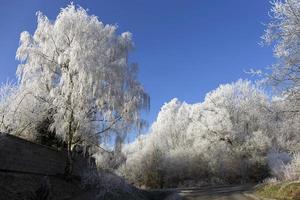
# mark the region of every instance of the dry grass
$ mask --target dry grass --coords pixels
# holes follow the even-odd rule
[[[300,182],[286,182],[284,183],[276,183],[266,184],[259,187],[257,189],[255,192],[256,194],[257,195],[261,197],[274,199],[283,200],[300,200]]]

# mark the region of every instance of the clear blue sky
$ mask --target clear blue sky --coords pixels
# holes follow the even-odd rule
[[[120,32],[127,31],[132,32],[136,48],[135,52],[131,55],[131,60],[139,63],[140,67],[139,78],[151,97],[151,109],[146,118],[150,123],[155,119],[162,104],[175,97],[190,103],[202,101],[205,94],[222,83],[232,82],[240,78],[250,78],[244,71],[250,68],[263,68],[273,63],[272,52],[270,48],[262,47],[258,44],[264,29],[263,23],[267,23],[269,19],[268,14],[270,7],[269,0],[150,0],[82,0],[73,2],[89,9],[89,13],[96,15],[105,23],[118,24]],[[14,79],[17,65],[15,58],[15,53],[18,46],[20,32],[26,30],[33,33],[36,26],[36,11],[40,10],[51,19],[55,19],[61,7],[65,7],[70,1],[56,0],[0,0],[0,82],[4,82],[8,79]]]

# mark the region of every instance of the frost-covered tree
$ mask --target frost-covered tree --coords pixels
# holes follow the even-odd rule
[[[162,184],[167,187],[175,187],[181,184],[185,184],[198,182],[211,183],[236,183],[240,181],[247,181],[260,180],[267,175],[268,171],[267,167],[266,156],[273,143],[272,130],[268,124],[272,117],[271,107],[269,99],[260,88],[248,81],[240,80],[234,83],[221,85],[216,89],[210,92],[206,95],[204,102],[192,104],[182,102],[177,99],[173,99],[169,102],[163,105],[159,113],[148,134],[142,136],[132,143],[125,146],[124,152],[127,158],[126,163],[119,168],[119,173],[124,176],[129,180],[139,185],[144,185],[152,187],[158,187]],[[153,180],[149,181],[150,176]],[[159,155],[155,152],[161,152]]]
[[[277,63],[273,65],[271,69],[271,73],[268,77],[268,80],[276,86],[276,89],[282,89],[287,101],[289,101],[290,105],[294,105],[283,109],[283,112],[290,112],[290,114],[294,116],[299,115],[300,109],[300,62],[300,28],[300,0],[284,0],[282,1],[275,1],[271,10],[271,21],[268,25],[265,33],[262,38],[266,44],[274,44],[274,54],[277,58]]]
[[[204,123],[209,131],[219,136],[221,140],[225,140],[230,143],[235,140],[240,141],[244,141],[248,135],[260,129],[266,129],[267,124],[265,123],[267,119],[265,115],[270,108],[268,98],[261,89],[256,86],[249,81],[239,80],[236,83],[220,85],[217,89],[210,92],[206,95],[203,105],[203,112],[205,123]]]
[[[275,43],[274,50],[274,54],[278,59],[278,64],[273,65],[271,74],[269,77],[272,82],[279,86],[283,86],[283,89],[295,88],[295,87],[299,88],[300,84],[300,47],[299,43],[300,39],[300,0],[284,0],[282,1],[274,1],[273,6],[271,10],[271,21],[268,25],[264,35],[262,38],[264,42],[268,44]]]
[[[297,144],[299,140],[298,134],[300,125],[299,123],[300,103],[300,44],[300,0],[283,0],[281,1],[274,1],[272,5],[271,14],[271,21],[268,25],[265,33],[262,38],[266,44],[274,44],[274,54],[277,59],[277,63],[272,66],[271,71],[267,78],[270,82],[276,86],[275,88],[280,91],[279,95],[273,98],[273,107],[272,111],[274,112],[273,124],[276,129],[274,132],[278,137],[278,142],[282,141],[281,147],[283,145],[287,149],[295,151],[299,148]]]
[[[119,142],[121,142],[120,138],[124,138],[124,134],[134,127],[140,128],[143,122],[140,116],[141,110],[149,107],[149,98],[137,78],[137,65],[128,62],[128,55],[133,48],[133,43],[129,31],[120,35],[116,34],[117,27],[112,25],[105,25],[95,16],[91,16],[81,7],[77,8],[72,4],[61,10],[55,21],[51,21],[41,13],[37,12],[38,20],[37,28],[32,36],[27,31],[21,33],[20,42],[16,57],[21,63],[18,68],[17,73],[19,79],[18,98],[12,102],[11,109],[13,113],[7,115],[7,122],[15,123],[12,119],[17,112],[22,122],[27,120],[29,125],[17,123],[24,129],[37,129],[39,122],[44,119],[49,119],[46,124],[46,128],[53,132],[67,144],[68,154],[68,170],[71,171],[71,152],[74,145],[78,144],[86,146],[97,146],[102,138],[116,133]]]
[[[278,95],[272,97],[271,107],[269,109],[269,121],[262,121],[266,124],[269,124],[269,132],[272,132],[272,137],[273,149],[268,156],[269,165],[272,173],[278,180],[291,179],[284,176],[294,170],[298,170],[298,156],[295,157],[293,163],[285,165],[287,160],[286,158],[289,153],[295,153],[297,156],[300,149],[299,143],[300,113],[300,59],[300,0],[280,0],[272,2],[271,17],[271,21],[267,26],[265,33],[262,37],[264,43],[270,45],[274,45],[273,52],[278,61],[270,68],[270,73],[267,73],[266,81],[274,87],[274,92]],[[294,178],[299,179],[298,175],[295,174]]]
[[[221,85],[216,89],[206,95],[201,112],[202,117],[198,124],[204,125],[204,129],[209,134],[206,136],[211,142],[211,147],[207,153],[215,159],[209,158],[211,163],[217,177],[224,177],[228,176],[227,180],[233,180],[238,179],[247,180],[251,175],[254,179],[256,173],[258,179],[265,174],[264,169],[256,172],[250,172],[254,167],[261,167],[259,165],[264,168],[265,162],[261,160],[266,154],[271,145],[271,131],[268,125],[270,105],[268,98],[260,88],[248,81],[243,80],[239,80],[234,83]],[[235,167],[231,168],[234,162]]]

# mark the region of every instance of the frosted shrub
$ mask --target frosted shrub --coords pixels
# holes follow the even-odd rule
[[[101,152],[99,151],[94,155],[96,162],[96,164],[99,169],[111,171],[110,170],[116,169],[120,166],[126,161],[126,157],[121,153],[123,152],[118,153],[114,152],[108,152],[110,151],[105,152]]]
[[[284,176],[284,180],[291,181],[295,181],[300,180],[300,153],[295,153],[297,154],[294,154],[290,163],[284,166],[283,174]]]
[[[8,126],[9,122],[9,120],[7,120],[6,116],[9,112],[9,101],[11,101],[13,97],[14,98],[17,88],[14,84],[8,83],[7,83],[0,86],[0,132],[8,132],[11,127]]]
[[[106,196],[117,195],[117,193],[121,193],[120,194],[132,192],[133,188],[129,185],[126,183],[124,179],[112,173],[109,173],[101,171],[92,170],[85,173],[82,179],[82,187],[87,188],[95,188],[97,191],[97,198],[103,198]]]
[[[285,178],[285,164],[287,164],[291,159],[289,154],[285,152],[281,152],[271,151],[273,152],[269,152],[267,156],[268,164],[269,167],[271,171],[271,174],[279,180],[284,180]]]
[[[272,179],[282,181],[295,181],[300,180],[300,153],[296,153],[291,157],[288,153],[283,153],[273,152],[268,154],[268,161],[271,172],[274,177]],[[271,180],[271,179],[266,181],[268,182],[272,181]]]
[[[274,178],[268,178],[263,181],[264,184],[273,184],[278,183],[278,179],[273,177]]]

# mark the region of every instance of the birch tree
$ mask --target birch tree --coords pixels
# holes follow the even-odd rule
[[[118,35],[116,26],[103,24],[96,16],[88,15],[87,11],[80,7],[76,7],[72,4],[61,10],[55,21],[51,21],[41,13],[37,12],[37,28],[32,36],[26,31],[21,33],[20,42],[16,57],[21,63],[18,68],[17,73],[19,79],[21,92],[27,90],[25,95],[47,108],[53,119],[49,127],[58,136],[67,143],[68,156],[67,173],[71,173],[72,169],[71,151],[75,144],[97,146],[102,138],[114,134],[123,134],[135,127],[139,128],[143,121],[140,116],[142,110],[149,107],[149,98],[137,78],[138,65],[128,62],[128,55],[133,50],[133,45],[131,33],[127,32]]]

